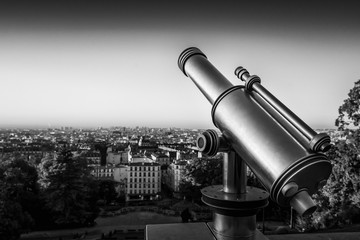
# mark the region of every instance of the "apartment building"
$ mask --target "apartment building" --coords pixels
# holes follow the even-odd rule
[[[81,156],[85,157],[89,166],[96,166],[100,165],[101,158],[101,154],[99,152],[87,151]]]
[[[169,165],[168,170],[168,180],[166,184],[175,192],[178,192],[179,190],[179,185],[181,180],[184,176],[185,170],[186,164],[187,166],[187,161],[183,160],[178,160],[180,161],[175,161]]]
[[[97,165],[98,166],[94,166],[91,172],[92,175],[98,179],[107,180],[114,180],[114,166],[112,165],[107,165],[103,166]]]
[[[122,164],[126,164],[131,161],[132,156],[131,154],[131,150],[130,146],[121,151],[113,151],[111,147],[108,148],[107,153],[106,162],[109,164],[115,164],[113,165]]]
[[[127,180],[126,199],[127,201],[136,200],[152,200],[157,198],[157,194],[161,191],[161,172],[160,165],[156,163],[148,162],[137,162],[135,163],[130,163],[127,167]]]

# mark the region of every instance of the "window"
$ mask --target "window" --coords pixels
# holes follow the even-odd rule
[[[132,177],[132,172],[130,172],[130,177]]]
[[[130,184],[129,188],[132,188],[132,184]]]
[[[155,188],[155,184],[153,182],[152,187]]]
[[[149,178],[151,174],[149,173],[151,172],[148,172],[148,176]]]
[[[141,178],[139,178],[139,182],[141,182]]]
[[[141,177],[141,172],[139,172],[139,177]]]
[[[137,184],[134,184],[134,188],[137,188]]]
[[[136,171],[134,174],[135,178],[137,175]]]
[[[155,177],[155,172],[153,172],[153,177]]]

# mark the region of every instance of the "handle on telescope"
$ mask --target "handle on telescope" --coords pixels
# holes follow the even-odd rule
[[[245,81],[245,88],[249,91],[253,91],[257,93],[277,114],[272,114],[272,116],[304,146],[304,147],[316,152],[320,151],[325,152],[329,150],[331,146],[330,143],[330,138],[327,134],[323,133],[318,134],[289,109],[266,89],[266,88],[261,85],[261,81],[259,77],[255,75],[250,75],[246,69],[242,67],[238,67],[235,71],[235,74],[240,80]],[[266,106],[262,106],[266,109],[272,111]],[[284,119],[287,123],[289,124],[284,123]]]

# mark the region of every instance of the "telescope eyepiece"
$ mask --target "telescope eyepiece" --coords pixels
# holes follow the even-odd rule
[[[224,136],[219,136],[217,132],[213,129],[209,129],[204,132],[203,133],[198,135],[196,142],[197,147],[201,152],[207,156],[211,157],[215,156],[218,152],[230,151],[231,149],[227,142],[223,137]]]
[[[299,191],[290,201],[290,205],[301,215],[299,216],[306,216],[310,215],[314,212],[315,212],[317,208],[316,205],[306,190],[301,190],[303,191]]]
[[[203,152],[206,155],[211,157],[216,155],[219,149],[220,141],[219,137],[215,130],[212,130],[210,129],[199,135],[197,139],[196,144],[199,150]]]
[[[238,79],[245,82],[245,86],[247,90],[252,91],[253,89],[253,84],[258,83],[260,84],[261,83],[261,79],[256,75],[250,75],[248,71],[244,68],[242,66],[235,68],[235,75],[236,75]]]
[[[250,76],[248,71],[244,68],[241,66],[237,67],[235,70],[235,74],[239,80],[240,79],[242,81],[246,81],[246,79]]]

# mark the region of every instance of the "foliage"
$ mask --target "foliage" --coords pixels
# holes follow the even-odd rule
[[[100,180],[98,184],[99,184],[99,189],[98,196],[99,198],[104,200],[105,205],[115,200],[117,196],[116,190],[115,189],[115,185],[114,181],[108,180]]]
[[[52,173],[52,168],[54,164],[55,159],[54,159],[49,156],[48,156],[44,158],[43,158],[37,167],[39,176],[38,183],[40,184],[41,188],[45,189],[47,188],[49,184],[49,180],[48,176],[51,171]]]
[[[333,165],[332,173],[329,178],[326,185],[321,189],[314,196],[318,204],[318,210],[313,215],[306,219],[298,220],[305,228],[311,228],[315,229],[339,227],[348,224],[360,222],[360,133],[359,125],[360,121],[360,80],[355,83],[354,88],[350,90],[349,96],[339,108],[339,116],[336,120],[336,126],[338,126],[338,130],[342,131],[342,137],[334,143],[333,147],[326,153]]]
[[[339,108],[339,115],[335,122],[335,124],[338,128],[338,130],[346,131],[349,129],[357,128],[359,126],[360,122],[360,80],[358,80],[350,91],[348,95],[349,96]]]
[[[58,226],[65,227],[82,226],[92,224],[99,212],[99,210],[96,206],[96,201],[98,200],[97,193],[98,186],[96,182],[91,178],[89,169],[87,167],[85,159],[73,157],[69,149],[63,148],[60,152],[56,160],[43,159],[47,162],[42,163],[43,170],[42,183],[45,188],[44,195],[46,206],[52,214],[54,223]]]
[[[38,198],[37,173],[35,168],[27,163],[24,159],[13,157],[0,163],[0,239],[15,239],[19,238],[21,232],[29,230],[34,224],[34,220],[30,213],[36,209],[30,205],[36,202]]]
[[[189,181],[182,179],[179,185],[179,192],[188,200],[192,200],[196,202],[199,202],[201,198],[201,187],[193,184]]]
[[[222,159],[218,158],[212,159],[198,158],[200,159],[194,159],[190,164],[186,165],[186,176],[188,176],[190,180],[194,181],[198,186],[205,187],[212,185],[222,184],[222,167],[223,163]]]
[[[222,184],[222,159],[208,159],[200,158],[198,159],[194,159],[190,164],[186,165],[185,172],[185,178],[180,182],[179,187],[179,192],[186,198],[200,203],[201,194],[200,189],[212,185]]]
[[[313,223],[312,227],[316,229],[336,227],[360,221],[360,173],[359,142],[355,143],[352,143],[346,140],[339,140],[327,154],[333,165],[332,173],[329,178],[326,185],[314,196],[317,201],[319,207],[318,211],[314,213],[311,219],[308,220]]]
[[[104,142],[99,143],[95,144],[94,149],[95,147],[95,150],[99,151],[101,156],[101,165],[105,165],[106,164],[107,150],[108,148],[106,143]]]

